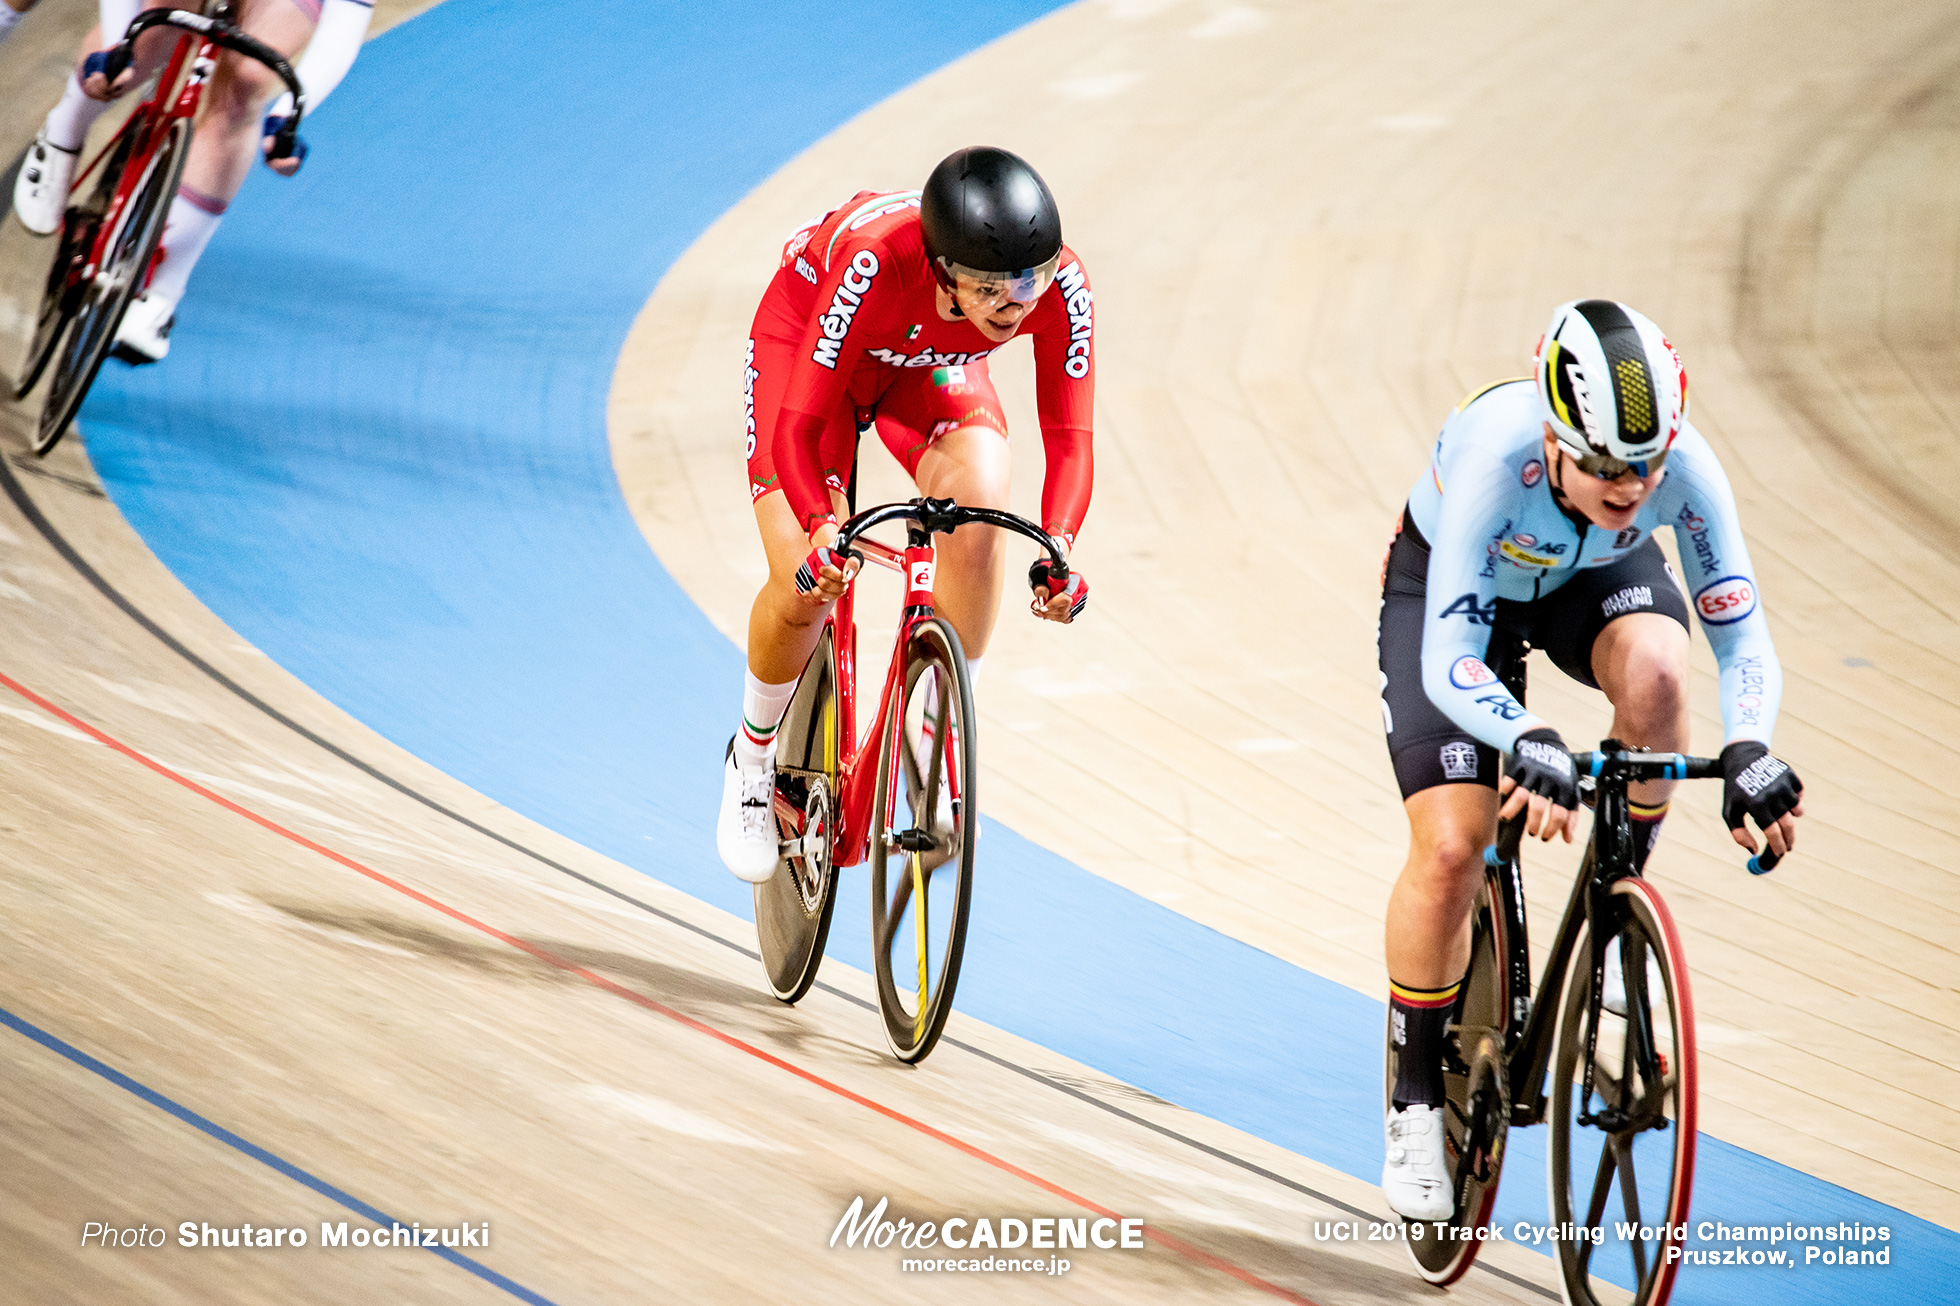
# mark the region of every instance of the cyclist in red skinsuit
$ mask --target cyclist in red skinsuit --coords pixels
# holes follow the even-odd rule
[[[916,478],[922,454],[936,439],[962,426],[982,425],[1005,439],[1008,429],[984,361],[999,346],[965,318],[942,320],[920,229],[918,192],[862,192],[815,224],[794,233],[754,319],[750,344],[749,465],[752,500],[781,488],[806,534],[837,515],[829,491],[843,492],[857,444],[858,418],[874,414],[878,433],[895,458]],[[1088,506],[1092,482],[1093,320],[1086,273],[1065,244],[1054,282],[1021,319],[1016,335],[1034,337],[1039,412],[1048,464],[1041,514],[1043,526],[1070,545]],[[1079,311],[1072,316],[1068,301],[1079,290]]]
[[[957,152],[936,168],[924,192],[864,192],[791,237],[754,319],[747,351],[748,461],[751,497],[771,570],[751,613],[743,721],[726,758],[717,845],[730,869],[747,880],[765,880],[775,870],[775,833],[767,815],[773,777],[775,730],[846,574],[831,551],[861,425],[872,425],[924,494],[982,507],[1007,507],[1009,463],[1006,422],[988,372],[986,357],[1016,336],[1033,336],[1039,413],[1047,460],[1040,521],[1070,549],[1091,497],[1094,358],[1092,297],[1083,264],[1060,240],[1059,217],[1045,185],[1025,162],[1004,151],[976,148]],[[972,673],[982,660],[998,612],[1004,552],[997,530],[971,527],[939,540],[934,603],[958,631]],[[1086,582],[1074,569],[1061,593],[1035,582],[1035,614],[1065,624],[1085,606]]]

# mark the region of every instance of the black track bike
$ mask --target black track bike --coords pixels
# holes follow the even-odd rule
[[[1473,910],[1471,955],[1445,1042],[1445,1159],[1452,1174],[1455,1212],[1448,1222],[1404,1222],[1404,1240],[1421,1275],[1444,1287],[1469,1270],[1495,1203],[1509,1127],[1551,1123],[1548,1182],[1562,1292],[1566,1303],[1598,1306],[1593,1275],[1632,1286],[1634,1306],[1661,1306],[1669,1296],[1686,1234],[1696,1146],[1697,1070],[1691,983],[1678,931],[1660,893],[1634,869],[1627,785],[1640,781],[1721,778],[1720,760],[1633,750],[1609,738],[1595,752],[1574,753],[1583,799],[1596,811],[1591,837],[1534,998],[1519,852],[1525,817],[1501,821]],[[1385,1090],[1397,1082],[1397,1052],[1389,1040]],[[1769,851],[1750,859],[1749,870],[1765,873],[1778,859]],[[1522,702],[1522,674],[1511,674],[1505,681]]]

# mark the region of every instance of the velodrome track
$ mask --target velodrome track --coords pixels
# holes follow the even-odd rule
[[[1896,1300],[1955,1280],[1954,800],[1936,787],[1952,763],[1954,562],[1950,248],[1912,237],[1942,217],[1960,26],[1930,5],[1852,24],[1822,7],[1704,6],[1610,42],[1607,17],[1532,5],[1504,18],[1426,5],[1275,10],[1139,4],[1069,8],[901,91],[1018,17],[853,28],[852,60],[812,67],[813,14],[616,16],[559,33],[536,6],[451,2],[377,42],[316,128],[317,160],[293,187],[254,181],[214,249],[169,366],[111,378],[44,477],[9,459],[10,678],[195,783],[599,979],[717,1028],[1317,1302],[1423,1296],[1396,1258],[1312,1242],[1308,1224],[1373,1196],[1380,914],[1402,835],[1374,722],[1371,593],[1386,525],[1450,402],[1515,363],[1572,285],[1633,300],[1668,326],[1695,375],[1696,415],[1735,475],[1790,681],[1779,744],[1811,784],[1803,858],[1756,882],[1713,828],[1713,794],[1681,804],[1659,872],[1689,934],[1704,1041],[1702,1216],[1888,1222],[1899,1239],[1891,1270],[1778,1276],[1782,1300]],[[820,1281],[857,1295],[908,1291],[892,1264],[865,1271],[820,1245],[852,1192],[890,1192],[902,1207],[1051,1211],[1054,1195],[640,1006],[219,806],[18,696],[0,728],[11,818],[4,1009],[362,1201],[423,1222],[492,1218],[500,1238],[481,1263],[551,1300],[609,1300],[637,1284],[724,1298]],[[770,1004],[737,953],[742,896],[713,863],[706,817],[739,660],[727,641],[757,574],[737,463],[740,337],[782,232],[862,184],[905,184],[969,138],[1021,148],[1049,174],[1097,284],[1102,350],[1098,501],[1079,555],[1097,590],[1091,621],[1065,632],[1007,619],[985,683],[989,881],[955,1035],[1001,1060],[950,1047],[915,1075],[883,1062],[854,971],[794,1014]],[[318,1222],[332,1202],[35,1043],[7,1059],[10,1207],[0,1265],[43,1301],[255,1293],[334,1300],[415,1275],[414,1299],[496,1289],[428,1257],[73,1252],[84,1219]],[[1072,1297],[1228,1292],[1233,1278],[1163,1247],[1093,1260],[1046,1289]],[[606,888],[578,880],[389,787],[227,689],[105,599],[50,537],[238,688],[429,800]],[[672,92],[623,104],[589,70],[617,48],[650,50]],[[1550,1266],[1509,1247],[1457,1292],[1524,1299]],[[1543,1207],[1537,1139],[1521,1136],[1505,1194],[1518,1216]],[[1541,675],[1538,700],[1577,737],[1598,706]],[[529,164],[596,119],[609,131],[541,179]],[[1678,1300],[1734,1300],[1751,1276],[1687,1275]],[[1094,1105],[1097,1100],[1292,1180],[1304,1193]],[[838,961],[862,961],[861,898],[839,908]],[[1546,66],[1590,88],[1546,113]],[[13,227],[2,250],[17,305],[28,251]],[[997,367],[1029,433],[1024,364]],[[1557,899],[1558,858],[1533,875],[1536,901]],[[420,75],[433,64],[476,69],[479,85]],[[990,68],[1026,82],[1003,103]]]

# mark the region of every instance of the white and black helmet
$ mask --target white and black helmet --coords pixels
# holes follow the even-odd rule
[[[1677,353],[1652,320],[1616,301],[1592,299],[1569,302],[1557,307],[1535,353],[1534,380],[1554,435],[1592,475],[1635,473],[1644,476],[1658,470],[1685,419],[1688,385]]]

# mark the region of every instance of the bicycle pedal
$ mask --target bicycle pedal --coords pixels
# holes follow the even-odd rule
[[[893,838],[893,844],[904,851],[923,853],[932,851],[936,847],[936,842],[930,832],[917,828],[911,828],[897,833]]]

